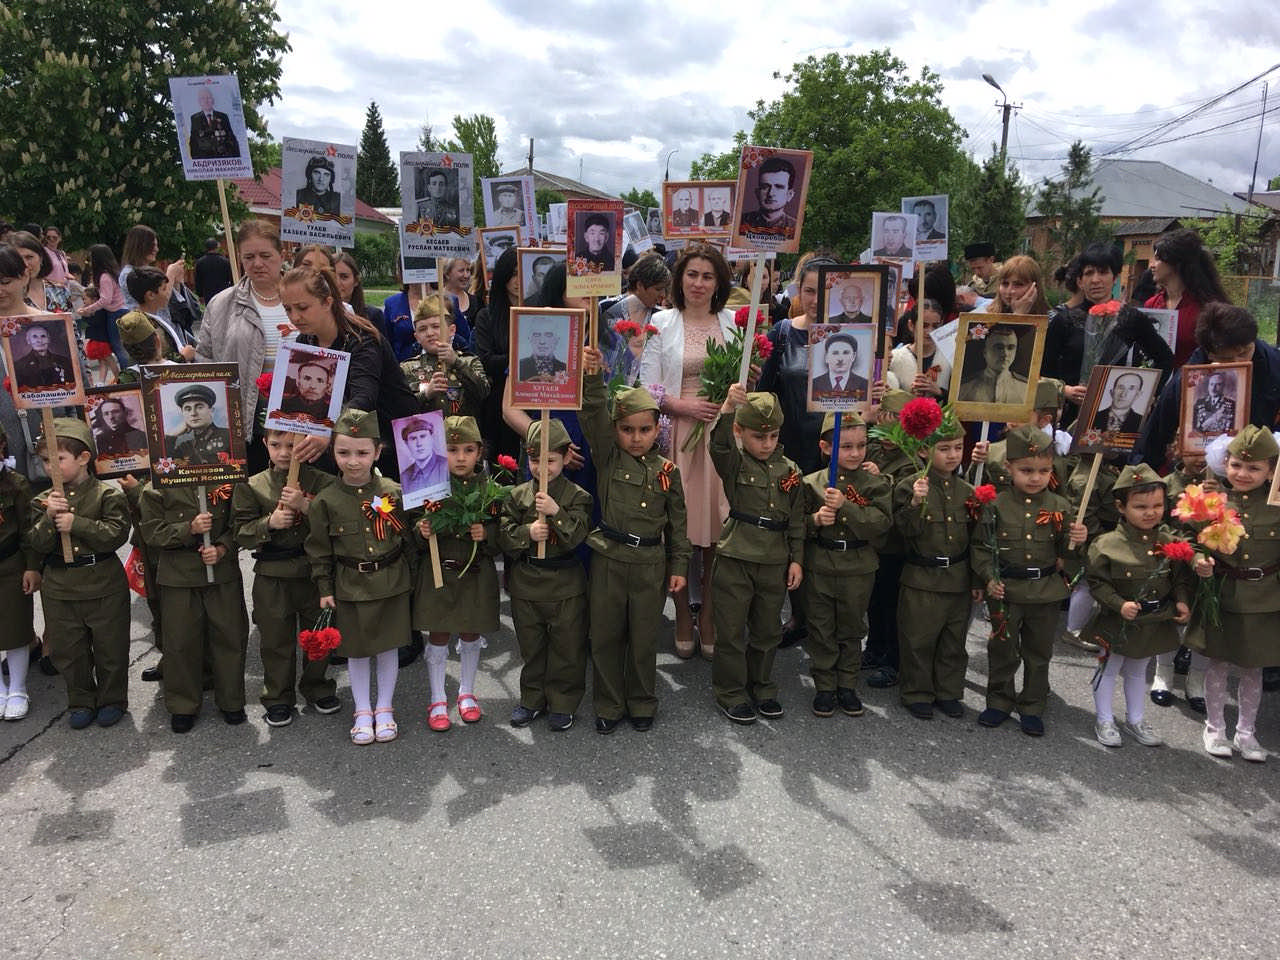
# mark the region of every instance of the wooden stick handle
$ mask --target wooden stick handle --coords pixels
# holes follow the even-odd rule
[[[58,460],[53,409],[45,406],[42,410],[42,429],[50,466],[49,474],[53,491],[60,495],[65,495],[63,479],[58,468]],[[59,535],[64,563],[72,563],[75,559],[73,547],[69,533],[64,532]]]
[[[981,484],[985,462],[979,462],[975,466],[973,485],[976,486]],[[990,421],[984,420],[980,424],[979,442],[986,441],[990,428]]]
[[[296,487],[298,482],[301,463],[296,454],[291,457],[286,480],[286,485],[292,487]]]
[[[1094,457],[1082,496],[1075,522],[1083,524],[1086,513],[1100,469],[1103,455],[1095,452]]]
[[[749,371],[756,325],[756,316],[759,309],[763,276],[765,268],[765,253],[761,251],[756,254],[750,300],[750,304],[746,327],[744,332],[742,356],[738,380],[745,388]]]
[[[197,495],[201,513],[209,512],[209,504],[205,485],[201,484],[197,486]],[[211,584],[215,581],[214,569],[211,565],[205,565],[207,582]],[[210,532],[206,531],[203,535],[203,547],[208,548],[213,545]]]
[[[549,482],[548,473],[550,411],[544,408],[541,413],[539,476],[539,492],[546,494]],[[545,559],[546,553],[546,540],[538,543],[536,553],[538,559]]]
[[[438,542],[437,535],[433,532],[428,539],[428,544],[433,576],[434,587],[438,589],[444,586],[441,561]]]
[[[917,288],[915,328],[915,351],[918,371],[923,372],[925,333],[925,326],[923,322],[924,284],[924,262],[916,262],[917,276]]]
[[[217,186],[225,239],[234,284],[240,281],[240,270],[226,194],[226,181],[220,177],[217,181]]]

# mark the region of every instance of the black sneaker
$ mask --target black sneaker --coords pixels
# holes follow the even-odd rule
[[[145,668],[140,675],[140,679],[144,682],[160,682],[163,678],[162,667],[158,664]]]
[[[68,722],[71,729],[76,730],[81,730],[90,726],[93,722],[96,715],[96,711],[89,708],[76,708],[69,711]]]
[[[341,708],[341,700],[335,695],[330,695],[319,698],[312,703],[313,708],[318,714],[327,715],[338,712]]]
[[[864,714],[864,708],[862,702],[856,692],[851,688],[838,687],[836,693],[837,701],[842,711],[848,716],[859,717]]]
[[[185,714],[171,714],[171,729],[173,733],[184,734],[191,731],[195,724],[195,715]]]
[[[566,731],[572,727],[575,718],[573,714],[559,713],[549,713],[548,720],[548,726],[551,731],[556,732],[562,732]]]
[[[509,723],[513,727],[520,728],[526,726],[542,715],[544,711],[540,708],[534,709],[519,704],[513,709]]]
[[[815,695],[812,705],[812,711],[815,716],[826,718],[834,715],[836,704],[836,697],[834,692],[830,691],[818,691]]]
[[[747,703],[740,703],[731,707],[721,706],[722,711],[732,722],[743,725],[749,725],[755,723],[757,719],[756,711]]]
[[[286,726],[292,723],[294,718],[294,711],[291,706],[284,704],[274,704],[266,709],[264,716],[265,721],[269,727],[281,727]]]
[[[1038,737],[1043,736],[1045,732],[1045,728],[1041,717],[1033,715],[1020,715],[1019,724],[1021,731],[1029,736]]]
[[[1009,713],[992,707],[988,707],[981,712],[977,718],[977,722],[984,727],[994,728],[998,727],[1009,718]]]
[[[914,702],[906,704],[906,708],[911,715],[917,719],[924,720],[931,720],[933,717],[933,708],[931,703],[925,702]]]
[[[963,717],[964,713],[964,708],[962,702],[957,699],[935,700],[934,706],[949,718],[956,719]]]
[[[1151,690],[1149,695],[1151,700],[1155,705],[1163,707],[1171,706],[1174,698],[1172,692],[1167,689]]]
[[[225,710],[221,711],[225,722],[229,725],[240,725],[247,721],[247,715],[244,709],[237,709],[235,710]]]
[[[1205,698],[1201,697],[1188,697],[1187,701],[1188,707],[1192,712],[1202,715],[1206,715],[1207,711]]]
[[[49,656],[41,655],[37,662],[38,668],[43,675],[51,677],[59,675],[56,667]]]
[[[98,708],[95,716],[95,720],[99,727],[108,728],[113,726],[123,718],[126,712],[121,706],[112,704]]]
[[[867,685],[873,688],[887,688],[898,684],[898,671],[891,666],[883,665],[872,670],[867,677]]]
[[[784,711],[782,705],[775,699],[766,699],[755,704],[755,711],[762,717],[769,719],[777,719],[784,717]]]
[[[1191,652],[1190,648],[1184,645],[1179,647],[1174,656],[1173,661],[1174,673],[1177,675],[1186,675],[1189,671],[1191,659]]]
[[[647,732],[651,730],[655,719],[651,716],[642,716],[638,717],[632,716],[630,722],[633,729],[638,732]]]
[[[601,717],[597,717],[595,721],[595,729],[598,734],[605,735],[613,733],[617,728],[621,721],[618,719],[609,719]]]

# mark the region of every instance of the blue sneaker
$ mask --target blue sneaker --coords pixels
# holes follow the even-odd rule
[[[123,718],[125,712],[124,709],[117,705],[108,705],[98,709],[96,716],[96,723],[101,727],[105,728],[113,726]]]
[[[510,726],[518,728],[525,727],[543,714],[543,709],[533,709],[525,707],[521,704],[517,704],[513,709],[510,720]]]
[[[980,725],[993,728],[998,727],[1009,718],[1009,713],[992,707],[988,707],[981,712],[977,719]]]
[[[1034,715],[1020,715],[1019,725],[1022,732],[1030,736],[1038,737],[1043,736],[1045,732],[1045,728],[1041,717]]]
[[[75,708],[70,711],[68,721],[69,725],[71,729],[80,730],[85,729],[93,723],[95,716],[95,711],[88,708]]]

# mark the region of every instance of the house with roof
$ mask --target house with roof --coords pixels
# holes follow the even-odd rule
[[[271,221],[279,227],[281,211],[282,170],[279,166],[268,169],[260,178],[231,179],[227,182],[234,185],[240,198],[249,208],[251,213],[257,218]],[[396,222],[358,198],[355,202],[355,229],[357,233],[395,233]]]

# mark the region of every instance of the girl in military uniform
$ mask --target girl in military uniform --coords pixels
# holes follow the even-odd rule
[[[444,585],[436,589],[431,564],[426,556],[420,559],[413,603],[413,627],[428,634],[429,644],[426,651],[430,686],[429,729],[440,732],[451,728],[445,684],[449,640],[454,633],[459,635],[460,680],[456,707],[464,724],[480,721],[482,712],[473,690],[484,640],[481,634],[498,632],[500,595],[495,560],[498,553],[496,504],[494,514],[482,523],[474,523],[465,534],[443,534],[437,535]],[[474,417],[448,417],[445,421],[446,452],[450,475],[451,497],[463,497],[474,493],[488,478],[476,472],[484,446]],[[428,503],[425,515],[415,525],[418,550],[425,550],[432,531],[432,505]]]
[[[1262,668],[1280,661],[1280,642],[1275,628],[1280,610],[1280,508],[1267,503],[1270,483],[1280,452],[1275,436],[1267,429],[1249,424],[1228,445],[1226,478],[1231,487],[1227,503],[1238,512],[1246,533],[1233,553],[1215,551],[1211,560],[1197,560],[1196,573],[1202,576],[1215,574],[1221,578],[1221,626],[1207,625],[1205,655],[1209,661],[1205,681],[1207,715],[1203,740],[1206,751],[1215,756],[1230,757],[1233,749],[1249,761],[1263,762],[1267,754],[1253,735],[1262,692]],[[1233,741],[1227,742],[1224,715],[1228,672],[1234,667],[1239,677],[1237,726]]]
[[[332,452],[341,474],[340,481],[321,490],[312,501],[308,516],[310,531],[304,545],[320,595],[320,608],[334,609],[334,625],[343,637],[336,653],[348,658],[348,671],[355,708],[351,739],[358,745],[395,740],[398,734],[392,702],[398,673],[398,645],[410,632],[410,596],[413,589],[400,485],[371,471],[382,447],[377,415],[350,407],[342,414],[334,428]],[[376,668],[378,695],[376,708],[371,709],[371,674]]]
[[[1104,651],[1102,667],[1094,682],[1095,736],[1104,746],[1119,747],[1123,741],[1114,719],[1112,704],[1117,678],[1122,676],[1127,711],[1124,732],[1144,746],[1159,746],[1161,741],[1144,720],[1147,669],[1153,655],[1173,652],[1179,641],[1178,626],[1189,621],[1191,576],[1187,563],[1162,557],[1159,549],[1177,538],[1160,524],[1165,512],[1166,484],[1148,465],[1126,466],[1112,488],[1121,521],[1117,528],[1093,541],[1088,549],[1086,571],[1091,593],[1100,608],[1088,627],[1088,637]]]
[[[29,705],[26,680],[34,634],[34,594],[41,585],[41,560],[29,541],[29,528],[32,521],[32,492],[26,478],[5,464],[8,453],[8,436],[0,426],[0,618],[8,626],[0,639],[0,650],[4,651],[8,669],[8,685],[0,678],[0,717],[14,721],[26,715]]]

